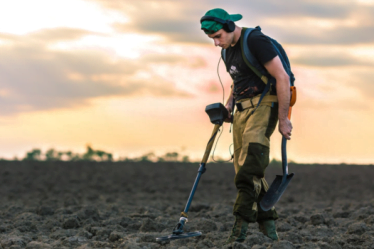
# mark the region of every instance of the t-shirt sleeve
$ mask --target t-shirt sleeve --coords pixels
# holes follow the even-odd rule
[[[248,41],[248,45],[251,52],[257,59],[263,65],[277,56],[277,54],[269,38],[266,36],[260,31],[253,31],[250,35]]]

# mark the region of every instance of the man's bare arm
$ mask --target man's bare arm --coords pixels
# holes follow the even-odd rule
[[[290,92],[289,77],[284,69],[281,61],[278,55],[264,65],[267,70],[276,80],[276,87],[279,107],[279,111],[278,115],[279,121],[279,131],[286,139],[290,139],[292,129],[292,125],[288,117],[288,113],[290,101]]]

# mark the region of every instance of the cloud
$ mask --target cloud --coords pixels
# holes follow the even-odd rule
[[[104,35],[102,34],[81,29],[70,28],[64,27],[60,27],[58,28],[48,29],[44,29],[30,33],[29,33],[28,37],[31,39],[35,40],[39,40],[45,42],[54,42],[58,41],[75,40],[87,35],[93,35],[91,34],[100,35]]]
[[[186,92],[180,91],[176,89],[175,88],[171,82],[168,82],[161,78],[156,76],[157,77],[153,77],[151,82],[148,80],[136,80],[128,82],[127,82],[125,87],[127,95],[141,95],[139,94],[148,95],[152,95],[160,97],[191,97],[192,95]]]
[[[293,0],[288,0],[286,5],[284,2],[273,0],[265,0],[263,1],[253,1],[248,9],[247,7],[248,12],[244,9],[241,10],[242,12],[247,13],[252,13],[252,16],[259,19],[270,17],[287,17],[291,16],[296,17],[307,17],[330,18],[334,18],[338,19],[345,18],[349,17],[350,13],[360,6],[357,2],[353,1],[344,1],[325,1]],[[236,7],[243,5],[246,1],[242,0],[237,2]]]
[[[276,33],[278,38],[276,38],[284,43],[291,44],[303,44],[307,45],[322,44],[337,44],[348,45],[370,43],[374,43],[374,25],[371,26],[367,25],[368,26],[356,27],[344,27],[338,28],[331,30],[319,31],[320,34],[312,34],[309,29],[300,30],[294,31],[296,30],[291,30],[286,27],[282,28],[278,28],[277,31],[270,27],[269,30],[270,33]]]
[[[211,41],[206,36],[203,32],[200,31],[200,26],[196,21],[192,20],[175,20],[171,19],[161,20],[143,20],[145,19],[128,24],[123,24],[117,23],[112,26],[119,32],[125,33],[131,30],[137,32],[141,32],[145,34],[160,34],[166,38],[170,42],[195,43],[207,43]]]
[[[166,0],[156,1],[143,0],[130,2],[126,1],[117,1],[93,0],[108,8],[123,12],[127,16],[132,20],[127,23],[116,23],[112,26],[119,32],[140,32],[144,34],[156,34],[164,36],[169,42],[198,43],[207,43],[210,41],[200,29],[199,19],[204,14],[202,9],[198,8],[199,4],[195,3],[192,5],[187,2],[182,2]]]
[[[18,44],[18,46],[24,46],[32,43],[38,46],[45,45],[58,42],[67,41],[77,40],[85,36],[90,35],[94,35],[105,36],[105,34],[96,32],[92,32],[87,30],[71,28],[63,27],[57,27],[59,28],[42,29],[37,31],[31,32],[26,35],[18,35],[6,33],[0,33],[0,40],[4,40],[10,42],[14,44]]]
[[[10,36],[14,43],[8,46],[0,46],[0,96],[0,115],[9,115],[21,112],[62,108],[70,108],[89,104],[89,100],[97,97],[116,96],[150,95],[162,97],[188,97],[189,93],[176,88],[174,84],[166,79],[155,74],[150,67],[155,63],[182,63],[193,66],[178,56],[147,56],[140,60],[120,59],[113,60],[110,54],[98,51],[90,50],[55,51],[47,48],[48,41],[60,39],[72,39],[81,37],[87,32],[74,30],[70,33],[66,30],[46,30],[38,32],[37,37],[46,39],[35,39],[35,33],[25,36]],[[141,72],[145,72],[149,77],[136,77]],[[54,39],[53,34],[61,34]],[[7,36],[2,33],[1,37]]]
[[[372,69],[368,69],[370,70],[362,70],[355,72],[356,78],[355,76],[356,79],[353,84],[355,85],[356,89],[357,89],[365,96],[372,100],[374,99],[374,86],[373,81],[374,77],[374,73]]]
[[[328,53],[324,54],[314,53],[306,53],[302,55],[295,57],[291,59],[292,64],[296,64],[303,65],[321,67],[326,67],[347,66],[373,66],[373,63],[358,58],[347,54],[341,53]]]
[[[210,42],[200,29],[199,19],[207,10],[218,7],[226,9],[231,13],[241,13],[244,19],[240,22],[240,26],[254,26],[259,25],[264,27],[267,34],[273,34],[282,41],[291,44],[347,44],[370,43],[374,42],[374,5],[366,5],[354,0],[344,1],[328,1],[290,0],[286,3],[276,0],[251,1],[241,0],[230,2],[219,0],[212,0],[191,4],[187,1],[166,1],[142,0],[130,2],[126,0],[119,1],[97,0],[92,0],[101,4],[105,7],[123,11],[132,21],[125,24],[117,23],[113,26],[120,32],[135,31],[145,33],[156,33],[163,36],[171,42],[181,42],[204,43]],[[321,22],[327,22],[327,27],[321,27]],[[348,21],[350,25],[342,25]],[[298,23],[299,27],[292,27]]]
[[[0,33],[0,40],[4,40],[11,41],[17,40],[19,37],[19,36],[11,34],[5,33]]]
[[[166,97],[183,97],[190,96],[189,89],[181,90],[184,82],[179,82],[178,86],[168,80],[168,76],[185,72],[180,71],[187,67],[191,70],[197,68],[203,68],[207,66],[202,55],[192,57],[188,50],[176,52],[171,46],[181,42],[204,43],[211,42],[200,30],[199,20],[206,10],[219,6],[226,9],[231,13],[241,13],[244,17],[243,21],[260,22],[265,21],[265,32],[273,33],[281,43],[296,44],[345,44],[362,43],[374,41],[374,30],[370,21],[360,27],[355,26],[364,23],[359,17],[355,25],[348,23],[339,24],[339,20],[353,17],[357,11],[362,11],[362,15],[366,17],[373,11],[372,6],[366,6],[365,12],[362,6],[355,4],[350,5],[330,2],[326,3],[307,1],[297,2],[293,0],[287,6],[274,0],[254,1],[249,8],[242,8],[248,3],[242,0],[229,4],[225,0],[200,2],[193,5],[186,1],[172,1],[168,0],[152,1],[148,0],[138,1],[114,1],[96,0],[107,7],[121,11],[130,18],[128,23],[112,23],[116,30],[125,33],[159,34],[165,37],[167,42],[155,41],[164,49],[161,53],[154,49],[143,54],[136,60],[116,58],[111,54],[96,48],[89,50],[82,49],[61,51],[52,50],[50,45],[63,41],[75,41],[88,36],[106,36],[111,34],[96,33],[82,29],[66,28],[46,29],[20,36],[0,33],[0,40],[8,41],[8,45],[0,46],[0,98],[1,106],[0,113],[9,115],[18,112],[59,108],[67,108],[89,104],[89,100],[96,97],[117,96],[152,95]],[[298,64],[323,67],[334,66],[371,66],[370,63],[347,53],[334,53],[310,52],[291,58],[293,65]],[[304,28],[296,23],[299,17],[304,22],[306,17],[327,19],[332,26],[329,30]],[[215,92],[215,88],[206,88],[210,92]],[[283,20],[282,25],[273,22]],[[287,21],[295,22],[287,25]]]
[[[139,63],[141,64],[145,64],[149,63],[161,65],[159,64],[168,64],[179,65],[184,67],[193,68],[202,68],[206,66],[206,62],[205,61],[202,57],[194,56],[189,57],[188,54],[183,56],[182,55],[168,54],[157,54],[153,53],[155,54],[147,54],[143,56],[139,59]]]

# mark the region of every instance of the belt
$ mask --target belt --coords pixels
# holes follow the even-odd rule
[[[260,96],[257,96],[250,99],[237,103],[236,104],[237,110],[241,112],[242,111],[249,108],[253,108],[256,107],[260,99]],[[260,104],[261,105],[266,105],[271,106],[273,102],[278,102],[277,97],[276,95],[265,95]]]

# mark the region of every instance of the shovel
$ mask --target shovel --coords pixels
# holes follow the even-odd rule
[[[287,154],[286,149],[287,139],[284,137],[282,137],[281,154],[282,152],[282,165],[283,175],[277,175],[267,192],[262,199],[260,203],[261,210],[268,211],[278,202],[294,175],[294,173],[288,174]],[[296,103],[296,89],[293,85],[291,88],[291,98],[289,110],[288,115],[288,119],[292,118],[291,117],[292,106]]]
[[[260,203],[262,210],[267,211],[271,209],[279,200],[282,195],[285,191],[289,183],[293,177],[295,173],[288,174],[287,156],[286,149],[286,144],[287,140],[284,136],[282,139],[282,162],[283,176],[281,175],[276,175],[276,177],[265,195],[262,199]]]

